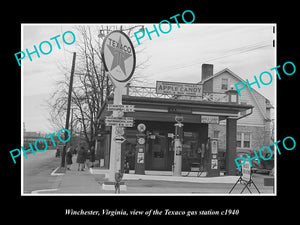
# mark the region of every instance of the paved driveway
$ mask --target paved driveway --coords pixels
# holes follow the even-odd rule
[[[56,158],[55,155],[56,150],[47,150],[44,152],[36,152],[36,155],[28,154],[28,158],[23,160],[23,187],[24,193],[30,193],[35,190],[48,189],[56,188],[61,179],[60,176],[51,176],[51,172],[60,165],[60,158]]]

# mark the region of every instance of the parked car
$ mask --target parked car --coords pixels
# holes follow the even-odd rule
[[[254,173],[258,173],[263,174],[272,175],[274,166],[274,160],[273,158],[269,160],[264,160],[260,159],[260,163],[258,163],[257,159],[253,160],[252,161],[253,166],[252,168],[252,172]]]

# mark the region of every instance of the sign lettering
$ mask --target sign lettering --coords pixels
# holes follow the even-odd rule
[[[242,165],[242,179],[249,181],[251,177],[251,168],[249,162],[246,162],[246,163]]]
[[[169,94],[187,96],[202,96],[203,89],[203,85],[201,84],[184,83],[174,82],[157,81],[156,86],[156,93],[159,94]]]
[[[116,30],[107,35],[104,39],[101,52],[103,59],[105,70],[109,72],[110,77],[116,81],[122,83],[126,82],[130,80],[134,72],[136,63],[136,58],[134,48],[130,39],[124,32]]]
[[[219,124],[219,117],[217,116],[213,116],[201,115],[201,123],[212,124]]]
[[[118,111],[129,112],[135,112],[135,106],[133,105],[120,105],[108,104],[107,107],[107,111],[116,111],[120,110]]]

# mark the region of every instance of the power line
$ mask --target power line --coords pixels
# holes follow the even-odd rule
[[[171,69],[164,71],[156,73],[156,74],[169,72],[174,70],[181,69],[186,67],[193,66],[199,64],[201,64],[201,62],[207,62],[228,57],[235,55],[237,55],[252,51],[267,47],[271,46],[272,42],[270,45],[269,41],[262,41],[264,42],[259,42],[257,43],[244,46],[233,49],[227,50],[227,52],[238,51],[230,54],[229,53],[221,55],[221,56],[214,57],[207,59],[203,58],[199,60],[197,60],[197,62],[182,66]]]
[[[66,56],[65,51],[66,53],[66,51],[63,43],[64,56],[65,66],[66,67],[67,67]],[[61,35],[63,35],[62,30],[62,26],[60,26]]]

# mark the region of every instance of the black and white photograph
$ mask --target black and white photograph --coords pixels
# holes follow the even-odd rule
[[[224,224],[249,222],[258,223],[271,223],[279,219],[292,220],[297,216],[297,207],[290,204],[297,201],[298,154],[296,145],[297,137],[297,45],[296,6],[290,3],[258,4],[254,2],[242,2],[235,4],[228,2],[199,2],[195,8],[174,3],[157,4],[148,2],[109,2],[108,7],[102,2],[95,3],[91,2],[69,3],[65,9],[61,3],[51,4],[9,8],[3,19],[4,24],[3,35],[2,114],[4,165],[2,182],[4,203],[3,219],[9,219],[12,223],[18,218],[33,224],[37,223],[128,224],[150,224],[167,222],[174,224]]]
[[[23,152],[26,157],[22,157],[22,194],[27,195],[237,195],[276,195],[276,150],[274,146],[276,130],[276,71],[271,69],[276,67],[276,24],[196,24],[183,22],[179,25],[165,20],[157,24],[22,24],[22,44],[24,51],[17,55],[18,63],[22,64],[22,83],[23,97],[22,106]],[[246,162],[250,163],[250,176],[246,179],[242,170]],[[289,72],[293,69],[292,65],[285,65]],[[17,157],[17,152],[13,152],[12,157]]]

